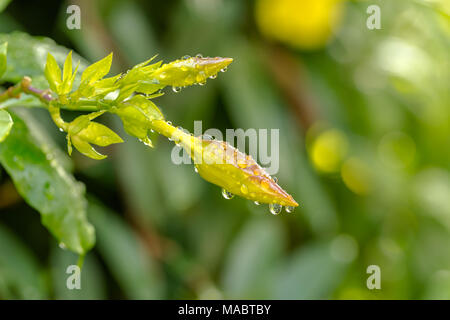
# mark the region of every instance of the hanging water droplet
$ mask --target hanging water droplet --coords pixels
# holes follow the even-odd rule
[[[260,206],[260,202],[256,201],[254,201],[254,204],[258,206],[259,204]]]
[[[227,67],[225,67],[220,70],[222,72],[226,72],[227,71]]]
[[[191,58],[191,56],[189,55],[185,55],[180,59],[185,60]]]
[[[172,90],[176,93],[180,92],[181,91],[181,87],[172,86]]]
[[[166,122],[168,125],[172,125],[172,122],[170,121],[166,121]]]
[[[230,192],[224,189],[222,189],[222,194],[225,199],[232,199],[234,196],[235,195]]]
[[[272,180],[276,183],[278,183],[278,178],[276,177],[272,177]]]
[[[152,133],[156,132],[152,129],[150,129],[151,133]]]
[[[63,132],[65,131],[61,128],[59,128],[60,133],[61,132]]]
[[[202,86],[206,84],[206,80],[202,81],[198,83],[201,87]]]
[[[278,215],[282,210],[282,206],[279,204],[271,203],[270,205],[269,203],[269,208],[270,212],[274,215]]]
[[[196,58],[203,58],[203,55],[199,53],[197,55],[196,53]]]
[[[62,242],[60,242],[59,245],[60,248],[64,250],[68,249],[67,248],[66,245]]]
[[[198,173],[198,169],[195,165],[194,170],[197,174]]]
[[[217,78],[217,74],[214,74],[208,77],[211,79],[216,79]]]
[[[293,213],[295,209],[293,206],[286,206],[285,209],[285,211],[289,213]]]

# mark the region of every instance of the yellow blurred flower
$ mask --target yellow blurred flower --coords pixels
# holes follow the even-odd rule
[[[341,169],[341,173],[342,179],[345,184],[350,190],[359,195],[363,195],[367,194],[370,190],[370,171],[368,167],[365,163],[356,158],[350,158],[344,162]]]
[[[310,0],[258,0],[256,4],[255,12],[257,24],[264,35],[270,38],[275,39],[301,49],[317,49],[323,47],[330,38],[334,29],[336,29],[343,11],[343,0],[322,0],[318,1]]]
[[[313,142],[310,151],[310,156],[315,168],[321,171],[330,173],[339,171],[341,163],[347,152],[348,144],[346,136],[340,131],[335,129],[331,129],[320,134]]]

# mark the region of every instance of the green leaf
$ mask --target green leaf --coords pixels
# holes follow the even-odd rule
[[[57,239],[62,244],[71,250],[79,254],[84,254],[94,245],[95,239],[94,229],[86,217],[86,202],[84,196],[84,186],[67,173],[58,161],[48,149],[48,144],[44,141],[40,141],[39,136],[30,131],[27,122],[33,122],[25,112],[15,111],[12,115],[14,125],[9,135],[0,145],[0,162],[11,177],[20,195],[25,199],[28,204],[40,212],[42,222]]]
[[[114,277],[130,299],[159,299],[163,298],[163,282],[162,275],[158,272],[156,264],[130,227],[122,218],[98,204],[91,202],[89,204],[89,214],[96,228],[98,236],[98,241],[97,248],[111,271]]]
[[[83,154],[91,158],[98,160],[106,158],[106,156],[99,153],[89,144],[92,143],[101,146],[107,146],[111,144],[124,142],[114,131],[103,125],[92,121],[89,121],[104,113],[106,111],[100,111],[85,115],[80,116],[70,123],[68,133],[68,141],[69,155],[71,152],[71,142],[75,148]]]
[[[34,86],[40,89],[45,89],[49,87],[44,75],[44,70],[46,63],[47,53],[51,52],[57,63],[61,66],[70,50],[62,46],[57,45],[53,40],[43,37],[34,37],[22,32],[12,32],[14,33],[0,34],[0,43],[4,42],[8,42],[8,63],[7,68],[2,80],[15,83],[21,80],[24,76],[28,76],[32,78]],[[86,60],[82,58],[77,54],[73,54],[73,59],[81,61],[80,66],[81,72],[87,65]]]
[[[6,70],[7,62],[7,42],[5,42],[0,44],[0,79]]]
[[[9,113],[5,110],[0,110],[0,143],[7,137],[13,125],[13,121]]]
[[[45,285],[42,271],[32,253],[7,229],[0,225],[0,297],[8,299],[44,299],[48,298],[48,291]]]
[[[111,52],[108,56],[100,60],[86,68],[81,77],[81,83],[79,89],[81,95],[85,97],[89,97],[89,92],[95,82],[101,79],[108,74],[111,67],[113,54]]]
[[[117,114],[122,120],[125,131],[129,134],[139,139],[148,145],[152,146],[151,140],[148,138],[149,124],[154,120],[163,120],[164,116],[156,105],[151,101],[141,95],[137,95],[124,103],[119,105],[120,106],[112,111],[112,112]]]
[[[11,1],[12,0],[0,0],[0,12],[2,12],[8,5]]]
[[[72,75],[72,51],[70,51],[66,58],[64,65],[63,71],[63,75],[61,87],[58,93],[59,94],[61,95],[69,93],[72,89],[73,83],[79,66],[79,62],[76,68],[74,73]]]
[[[52,90],[57,93],[58,93],[60,85],[61,85],[61,70],[58,65],[55,59],[51,54],[52,53],[48,53],[47,56],[47,61],[45,67],[45,71],[44,73],[47,80],[51,89]]]

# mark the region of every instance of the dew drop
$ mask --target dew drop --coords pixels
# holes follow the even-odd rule
[[[206,80],[202,81],[198,83],[201,87],[202,86],[206,84]]]
[[[197,174],[198,172],[198,168],[196,167],[194,167],[194,170]]]
[[[216,79],[217,78],[217,74],[214,74],[209,77],[211,79]]]
[[[220,70],[222,72],[226,72],[227,71],[227,67],[225,67]]]
[[[173,86],[172,85],[172,90],[176,93],[177,93],[181,91],[181,87]]]
[[[168,125],[172,125],[172,122],[170,121],[166,121],[166,122]]]
[[[213,137],[211,135],[205,134],[202,136],[203,141],[204,140],[213,140]]]
[[[282,206],[279,204],[271,203],[270,205],[269,203],[269,208],[270,212],[274,215],[278,215],[282,210]]]
[[[203,55],[199,53],[197,55],[196,53],[196,58],[203,58]]]
[[[60,133],[61,132],[63,132],[65,131],[61,128],[59,128]]]
[[[254,204],[258,206],[259,204],[260,206],[260,202],[256,201],[254,201]]]
[[[224,189],[222,189],[222,196],[226,199],[232,199],[234,196],[235,195],[230,192]]]
[[[293,206],[286,206],[285,209],[285,211],[289,213],[293,213],[295,209]]]
[[[62,242],[60,242],[59,245],[60,248],[64,250],[68,249],[67,248],[66,245]]]
[[[248,187],[244,184],[242,184],[240,189],[243,194],[247,194],[248,192]]]

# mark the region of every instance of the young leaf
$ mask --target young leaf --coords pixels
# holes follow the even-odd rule
[[[106,156],[99,153],[90,145],[90,143],[102,146],[107,146],[111,144],[124,142],[115,132],[103,125],[95,122],[90,121],[104,113],[106,111],[100,111],[85,115],[79,116],[69,124],[67,139],[68,143],[69,155],[71,152],[71,143],[79,151],[83,154],[91,158],[98,160],[106,158]]]
[[[148,136],[148,132],[150,128],[151,121],[164,119],[163,115],[157,106],[153,102],[141,95],[135,95],[134,97],[121,104],[116,108],[112,109],[112,112],[117,114],[122,120],[125,131],[132,136],[136,137],[147,145],[152,147],[152,143]]]
[[[5,42],[0,44],[0,79],[6,70],[7,62],[7,42]]]
[[[72,51],[70,51],[66,58],[64,65],[62,83],[58,93],[60,95],[66,94],[70,92],[72,88],[73,84],[79,65],[79,62],[76,68],[74,73],[72,75]]]
[[[113,53],[110,53],[108,56],[100,60],[86,68],[82,75],[81,80],[82,84],[84,82],[91,84],[107,75],[110,69],[112,63],[112,59]]]
[[[8,135],[13,125],[13,121],[9,113],[5,110],[0,109],[0,144]]]
[[[62,245],[79,254],[84,254],[94,245],[95,239],[94,229],[86,217],[86,202],[84,196],[84,186],[67,173],[58,161],[46,147],[47,143],[38,139],[39,136],[32,133],[24,120],[33,121],[22,111],[19,118],[15,111],[12,115],[14,125],[9,135],[0,145],[0,162],[11,177],[19,193],[31,207],[35,208],[41,215],[41,221],[58,240]]]
[[[59,89],[61,85],[61,70],[58,65],[54,57],[49,53],[47,55],[47,61],[45,67],[45,76],[52,91],[58,93]]]

